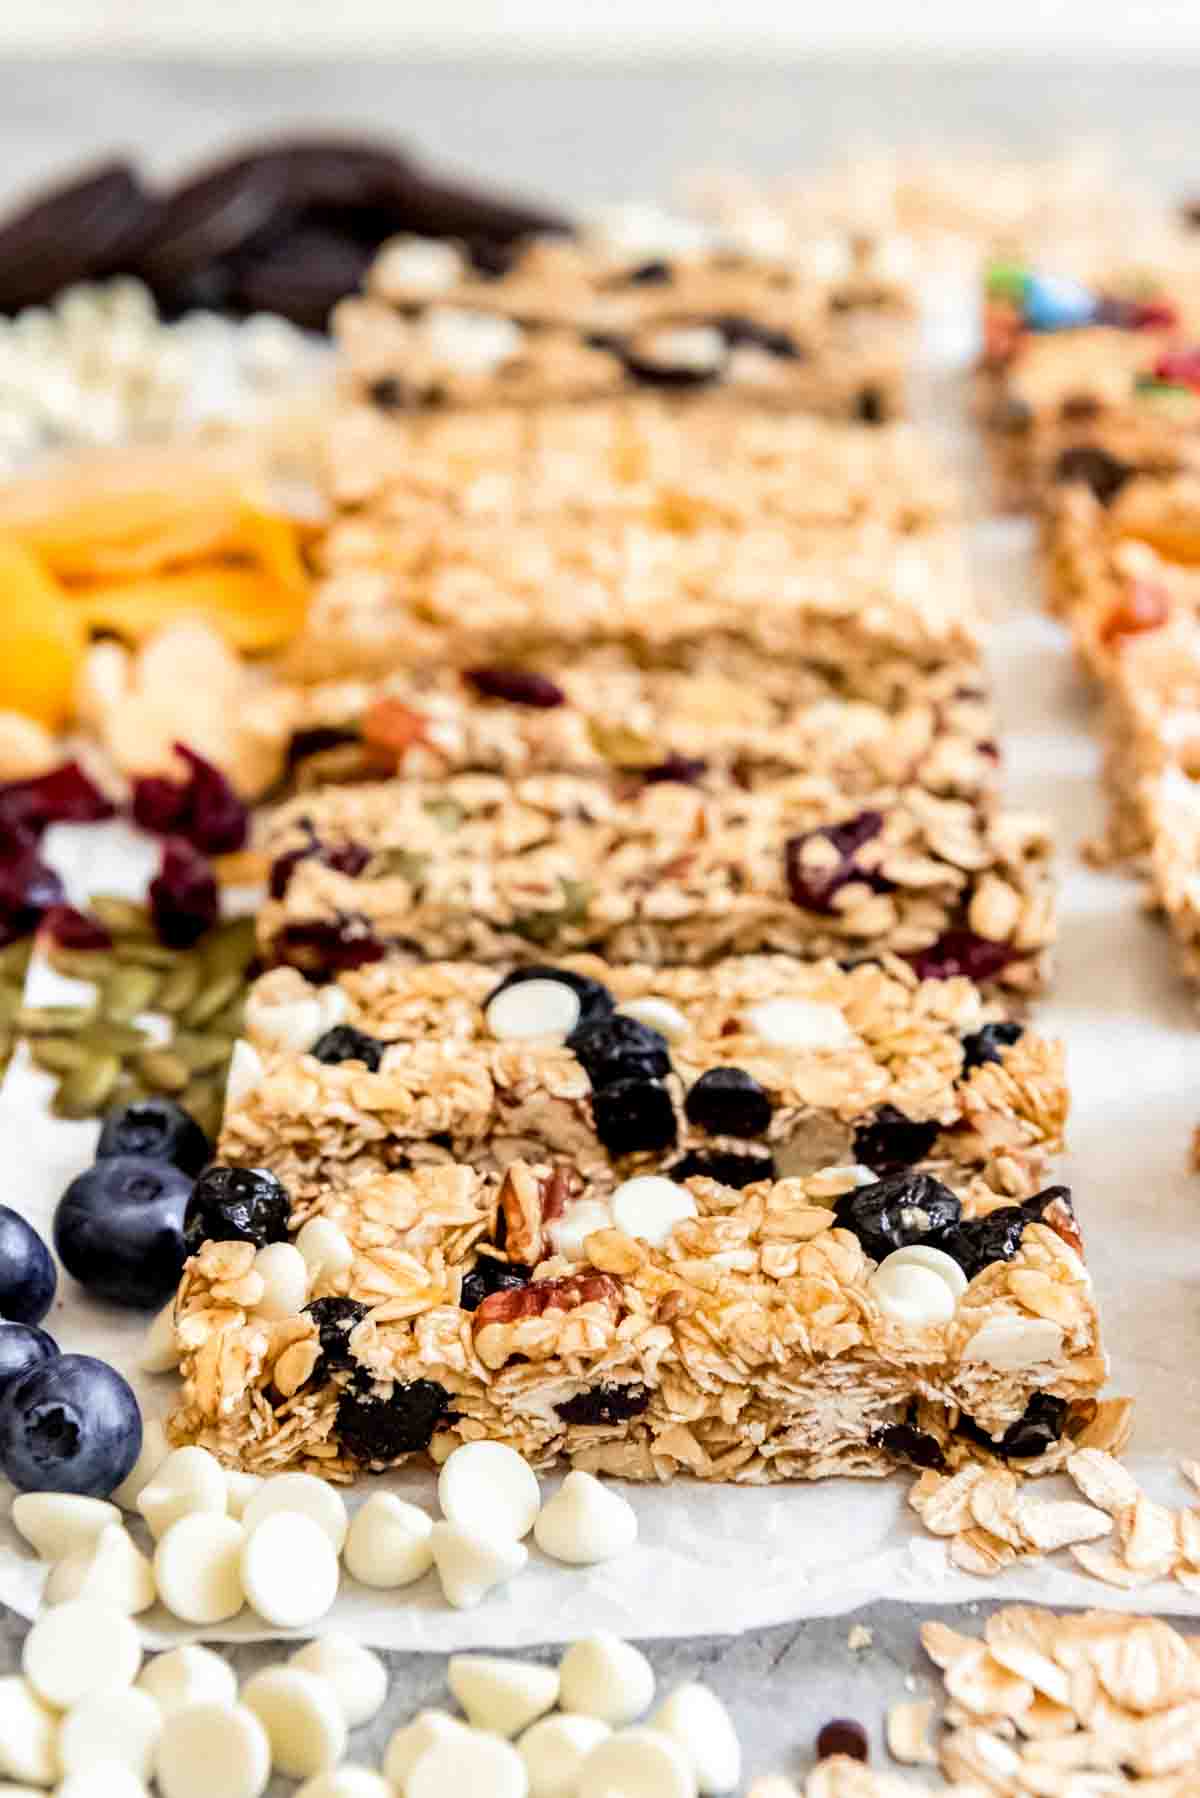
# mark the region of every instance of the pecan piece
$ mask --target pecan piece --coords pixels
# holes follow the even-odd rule
[[[547,1172],[536,1171],[522,1161],[509,1166],[502,1183],[498,1202],[505,1224],[504,1245],[510,1259],[530,1267],[536,1266],[547,1251],[546,1226],[563,1213],[568,1199],[580,1185],[576,1177],[568,1168],[558,1166]]]
[[[1053,1196],[1041,1211],[1039,1222],[1055,1232],[1082,1260],[1084,1253],[1084,1247],[1073,1204],[1069,1191],[1062,1187],[1049,1189]]]
[[[384,696],[374,701],[368,708],[362,720],[361,729],[363,740],[374,747],[391,751],[398,757],[414,745],[424,740],[429,718],[411,708],[398,699]]]
[[[615,1322],[620,1310],[621,1290],[619,1282],[611,1276],[595,1272],[583,1272],[555,1280],[535,1281],[519,1289],[496,1292],[484,1299],[474,1314],[475,1333],[488,1324],[509,1324],[553,1310],[570,1310],[591,1302],[601,1302],[607,1306]]]

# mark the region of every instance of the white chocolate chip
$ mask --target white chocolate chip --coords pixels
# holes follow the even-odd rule
[[[248,1536],[241,1555],[242,1584],[248,1601],[263,1620],[281,1628],[307,1628],[326,1615],[336,1598],[339,1581],[338,1557],[324,1528],[300,1513],[283,1511],[268,1515]]]
[[[764,1001],[750,1008],[742,1015],[746,1028],[774,1046],[804,1049],[833,1049],[845,1046],[854,1040],[854,1034],[840,1009],[831,1003],[798,999],[778,998]]]
[[[115,1759],[105,1758],[96,1760],[69,1773],[57,1788],[55,1798],[149,1798],[147,1787],[130,1768]]]
[[[319,988],[316,996],[320,1011],[320,1035],[344,1023],[350,1012],[350,1001],[344,990],[334,982]]]
[[[583,1762],[593,1749],[610,1734],[610,1727],[599,1719],[577,1715],[549,1716],[533,1724],[519,1739],[517,1746],[525,1765],[529,1781],[529,1798],[572,1798]]]
[[[171,1451],[160,1466],[152,1481],[143,1489],[137,1500],[137,1508],[156,1540],[161,1539],[168,1528],[182,1517],[198,1512],[214,1512],[223,1516],[226,1511],[226,1484],[222,1467],[207,1450],[193,1445]]]
[[[63,1719],[59,1739],[59,1757],[64,1773],[84,1770],[94,1760],[119,1762],[143,1782],[151,1777],[156,1746],[163,1724],[162,1714],[151,1696],[133,1687],[125,1691],[96,1694],[73,1707]]]
[[[13,1779],[30,1781],[38,1786],[47,1786],[57,1778],[59,1771],[58,1746],[58,1718],[23,1676],[0,1677],[0,1773]]]
[[[200,1645],[184,1645],[158,1655],[144,1667],[137,1682],[137,1688],[153,1699],[164,1717],[180,1709],[199,1704],[232,1705],[237,1698],[237,1679],[232,1667],[223,1657]]]
[[[87,1598],[111,1605],[129,1615],[139,1614],[153,1605],[158,1594],[152,1565],[120,1524],[106,1526],[91,1545],[68,1556],[52,1568],[43,1594],[45,1604],[56,1605],[78,1598]]]
[[[14,1497],[10,1517],[18,1532],[35,1550],[43,1560],[55,1561],[92,1546],[103,1529],[122,1521],[116,1505],[98,1499],[57,1492],[23,1492]]]
[[[367,1499],[351,1521],[344,1549],[344,1562],[349,1573],[362,1584],[382,1590],[404,1587],[421,1578],[434,1563],[430,1540],[433,1524],[427,1513],[388,1492],[376,1492]]]
[[[481,1655],[451,1655],[447,1670],[448,1685],[471,1725],[511,1738],[554,1707],[559,1694],[559,1676],[555,1670],[536,1663]]]
[[[625,1002],[618,1009],[618,1015],[628,1016],[657,1031],[669,1040],[679,1040],[690,1034],[690,1026],[684,1013],[670,1001],[656,996],[646,996]]]
[[[1056,1360],[1062,1351],[1063,1329],[1051,1320],[1023,1314],[1009,1313],[988,1318],[961,1349],[961,1359],[966,1362],[981,1361],[1001,1371],[1015,1371]]]
[[[406,1725],[402,1726],[393,1733],[388,1743],[383,1763],[383,1775],[397,1792],[405,1790],[408,1776],[416,1764],[430,1748],[465,1731],[465,1724],[445,1711],[435,1708],[422,1710]]]
[[[327,1679],[337,1695],[350,1728],[357,1728],[371,1720],[383,1706],[387,1695],[388,1679],[386,1668],[378,1656],[349,1635],[338,1632],[329,1632],[303,1647],[290,1657],[288,1664]]]
[[[226,1468],[225,1474],[228,1514],[239,1520],[243,1519],[247,1506],[264,1485],[264,1477]]]
[[[308,1288],[308,1266],[298,1248],[290,1242],[273,1242],[259,1249],[254,1259],[254,1270],[264,1281],[263,1294],[254,1308],[254,1315],[271,1321],[298,1316],[304,1307]]]
[[[162,1423],[156,1419],[143,1423],[142,1446],[137,1460],[127,1478],[111,1495],[112,1501],[125,1511],[135,1511],[137,1498],[159,1469],[169,1453],[169,1447]]]
[[[651,1719],[651,1727],[662,1731],[677,1741],[691,1762],[700,1794],[723,1794],[735,1791],[741,1779],[741,1751],[737,1735],[726,1707],[709,1688],[698,1682],[687,1682],[675,1688],[658,1708]]]
[[[325,1025],[320,997],[311,991],[274,1003],[268,983],[273,977],[268,975],[251,990],[245,1001],[243,1021],[245,1029],[256,1042],[268,1048],[288,1050],[297,1053],[305,1053],[325,1030]]]
[[[486,375],[520,352],[523,339],[521,328],[513,320],[495,315],[458,308],[434,307],[426,313],[421,326],[425,349],[432,359],[466,374]]]
[[[637,1515],[630,1503],[591,1474],[580,1470],[569,1472],[555,1496],[544,1506],[535,1523],[534,1534],[539,1548],[556,1559],[571,1565],[590,1565],[611,1559],[631,1549],[637,1538]]]
[[[247,1040],[239,1038],[234,1043],[226,1080],[225,1101],[228,1106],[233,1107],[241,1104],[249,1094],[261,1083],[264,1073],[263,1063],[258,1051]]]
[[[179,1364],[182,1355],[177,1340],[174,1316],[175,1302],[173,1298],[157,1314],[146,1331],[138,1357],[137,1365],[142,1372],[157,1374],[173,1371]]]
[[[579,1199],[568,1204],[562,1213],[547,1226],[547,1235],[554,1252],[573,1262],[580,1262],[586,1259],[585,1245],[588,1236],[596,1231],[612,1228],[613,1221],[610,1206],[599,1200]]]
[[[561,1709],[596,1717],[613,1725],[625,1725],[645,1712],[653,1701],[655,1684],[653,1671],[646,1657],[633,1645],[605,1630],[574,1642],[566,1652],[560,1665]]]
[[[480,1731],[465,1729],[432,1745],[418,1759],[409,1774],[404,1789],[405,1798],[481,1798],[527,1798],[527,1778],[522,1760],[510,1743]]]
[[[175,1616],[188,1623],[207,1626],[227,1621],[242,1609],[245,1596],[241,1584],[240,1560],[245,1538],[243,1525],[230,1517],[212,1512],[199,1512],[178,1519],[160,1538],[154,1560],[154,1575],[161,1601]]]
[[[647,1728],[634,1728],[611,1736],[594,1748],[583,1764],[576,1788],[577,1798],[612,1798],[612,1794],[619,1793],[621,1798],[695,1798],[696,1784],[690,1760],[674,1738],[660,1731]]]
[[[968,1283],[966,1275],[959,1263],[947,1253],[931,1245],[911,1244],[894,1251],[885,1258],[876,1272],[908,1266],[916,1266],[935,1274],[945,1282],[956,1300],[966,1291]]]
[[[234,1798],[261,1798],[270,1778],[270,1744],[259,1719],[243,1704],[199,1703],[179,1709],[167,1717],[156,1755],[156,1775],[162,1798]]]
[[[395,1798],[395,1789],[377,1773],[356,1764],[344,1763],[339,1767],[319,1773],[300,1787],[294,1798]]]
[[[508,1535],[490,1533],[480,1528],[462,1528],[447,1522],[437,1522],[431,1531],[430,1544],[445,1597],[450,1604],[461,1609],[477,1607],[487,1593],[522,1570],[528,1562],[528,1549]]]
[[[274,1767],[294,1779],[306,1778],[337,1763],[345,1752],[348,1732],[342,1705],[331,1683],[317,1674],[287,1665],[267,1667],[252,1677],[243,1688],[242,1702],[256,1715],[267,1733]]]
[[[686,1188],[663,1175],[635,1175],[619,1185],[612,1194],[611,1206],[615,1227],[626,1234],[657,1246],[665,1242],[678,1222],[697,1216],[696,1202]]]
[[[353,1262],[354,1252],[351,1243],[342,1230],[330,1220],[322,1217],[312,1217],[302,1227],[296,1236],[296,1247],[303,1258],[308,1270],[309,1285],[314,1285],[320,1280],[331,1280],[348,1271]]]
[[[918,1328],[946,1322],[953,1317],[958,1302],[950,1286],[938,1273],[910,1263],[892,1269],[890,1255],[870,1277],[866,1289],[887,1317]]]
[[[245,1506],[242,1519],[248,1533],[253,1533],[266,1518],[281,1512],[302,1514],[320,1527],[330,1540],[335,1554],[340,1553],[346,1541],[349,1521],[345,1501],[335,1486],[315,1476],[299,1472],[287,1472],[267,1478]]]
[[[714,326],[694,325],[658,330],[645,340],[644,353],[649,360],[664,368],[702,375],[716,372],[726,360],[728,349],[723,333]]]
[[[530,1467],[516,1451],[501,1443],[483,1441],[464,1444],[452,1452],[442,1467],[438,1481],[438,1497],[444,1517],[451,1524],[468,1531],[478,1529],[519,1540],[529,1534],[541,1505],[539,1482]]]
[[[499,1040],[538,1038],[549,1038],[564,1041],[578,1025],[582,1012],[582,1005],[578,993],[566,982],[546,977],[534,977],[505,987],[496,993],[486,1008],[485,1016],[490,1033]]]
[[[82,1599],[68,1602],[40,1614],[26,1637],[21,1660],[25,1676],[44,1702],[65,1711],[93,1693],[123,1689],[134,1684],[142,1658],[138,1629],[127,1614],[95,1601]]]
[[[448,290],[457,284],[464,271],[462,254],[455,245],[446,241],[403,236],[385,242],[371,269],[371,286],[389,298],[416,296],[425,297]]]

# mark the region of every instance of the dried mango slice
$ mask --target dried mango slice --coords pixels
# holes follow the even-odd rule
[[[300,550],[299,533],[295,522],[280,514],[252,506],[243,506],[239,522],[239,541],[244,553],[256,562],[263,572],[275,579],[281,587],[304,594],[308,591],[308,578]]]
[[[17,711],[53,729],[63,725],[70,714],[73,692],[86,647],[86,627],[66,594],[33,553],[21,543],[0,535],[0,708]]]
[[[87,630],[108,632],[139,643],[164,626],[186,617],[202,620],[213,626],[231,645],[248,654],[279,648],[293,638],[303,626],[307,602],[307,589],[283,586],[278,580],[250,568],[215,567],[170,572],[127,583],[106,583],[74,589],[71,598]]]

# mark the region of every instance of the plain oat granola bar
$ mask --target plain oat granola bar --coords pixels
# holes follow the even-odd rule
[[[247,999],[240,1073],[228,1097],[220,1151],[228,1162],[269,1167],[286,1182],[298,1213],[362,1172],[415,1163],[456,1161],[500,1173],[518,1156],[562,1165],[589,1200],[607,1200],[619,1182],[641,1173],[710,1174],[733,1186],[840,1162],[883,1174],[914,1165],[961,1180],[978,1173],[999,1192],[1026,1198],[1044,1176],[1048,1158],[1061,1148],[1067,1102],[1060,1046],[1031,1032],[965,978],[920,981],[906,963],[866,964],[850,970],[778,957],[734,958],[703,969],[609,965],[592,956],[577,956],[509,971],[462,962],[408,963],[392,959],[347,972],[320,989],[285,967],[264,974]],[[531,1244],[514,1222],[508,1246],[517,1259],[531,1259]]]
[[[587,1232],[580,1262],[553,1251],[555,1221],[571,1213],[560,1173],[520,1162],[500,1180],[454,1164],[376,1175],[326,1192],[319,1212],[347,1251],[320,1265],[297,1315],[260,1317],[255,1240],[205,1242],[186,1266],[175,1313],[184,1391],[168,1428],[173,1441],[204,1444],[228,1463],[262,1474],[293,1465],[341,1479],[427,1451],[438,1462],[463,1440],[503,1440],[541,1467],[557,1460],[630,1478],[668,1479],[680,1473],[748,1484],[850,1473],[877,1477],[904,1463],[943,1469],[998,1454],[1034,1471],[1059,1467],[1090,1416],[1107,1368],[1068,1194],[1054,1187],[1021,1207],[992,1208],[932,1181],[912,1186],[908,1203],[841,1170],[733,1189],[703,1178],[670,1184],[679,1198],[673,1222],[650,1239],[610,1225]],[[896,1314],[889,1273],[914,1257],[935,1268],[936,1314]],[[504,1237],[506,1220],[520,1214],[551,1235],[534,1267],[515,1267]]]
[[[848,797],[825,777],[800,775],[751,791],[721,780],[690,779],[676,769],[674,778],[458,775],[441,781],[394,781],[327,789],[288,800],[265,825],[260,847],[271,861],[270,894],[259,916],[260,940],[267,956],[317,973],[380,958],[388,947],[435,959],[464,955],[481,961],[538,960],[579,950],[660,964],[710,962],[724,955],[774,950],[814,958],[868,959],[888,950],[909,958],[922,976],[960,973],[1028,992],[1044,984],[1054,927],[1047,830],[1042,820],[904,787]]]

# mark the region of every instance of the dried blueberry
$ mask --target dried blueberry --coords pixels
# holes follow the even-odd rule
[[[983,938],[966,928],[956,928],[946,932],[931,945],[906,957],[919,979],[947,979],[962,976],[981,984],[994,979],[1017,957],[1018,952],[1009,944]]]
[[[657,1080],[633,1077],[616,1080],[593,1093],[593,1121],[599,1140],[612,1156],[616,1157],[639,1151],[658,1150],[672,1147],[677,1137],[677,1122],[671,1096]]]
[[[893,1174],[870,1185],[860,1187],[837,1196],[833,1207],[840,1226],[854,1233],[867,1255],[880,1262],[894,1250],[914,1244],[927,1243],[944,1246],[943,1235],[957,1224],[961,1215],[960,1201],[952,1191],[932,1176],[906,1172]]]
[[[770,1125],[772,1110],[768,1093],[752,1075],[739,1067],[721,1067],[708,1071],[699,1077],[688,1092],[685,1102],[685,1113],[691,1123],[713,1135],[752,1137],[764,1134]]]
[[[609,989],[597,980],[551,965],[533,964],[514,970],[504,977],[483,1001],[482,1008],[485,1012],[497,995],[511,986],[530,980],[553,980],[568,985],[580,1001],[580,1019],[574,1030],[577,1034],[596,1021],[611,1017],[615,1009],[615,1001]]]
[[[216,1165],[207,1169],[195,1183],[184,1218],[185,1242],[189,1254],[195,1254],[205,1241],[248,1241],[260,1248],[271,1242],[287,1241],[291,1199],[282,1183],[266,1169]]]
[[[866,386],[859,392],[855,407],[855,416],[861,422],[868,425],[879,425],[887,420],[887,403],[884,395],[878,387]]]
[[[1051,1203],[1060,1198],[1070,1202],[1069,1189],[1055,1185],[1020,1204],[1000,1207],[983,1217],[961,1220],[939,1245],[956,1260],[970,1280],[995,1262],[1011,1260],[1020,1249],[1025,1228],[1032,1222],[1038,1221]]]
[[[347,1297],[329,1296],[314,1300],[305,1309],[317,1325],[321,1354],[313,1377],[325,1381],[334,1370],[349,1370],[354,1364],[348,1345],[350,1334],[368,1313],[367,1305]]]
[[[854,1159],[882,1175],[913,1166],[929,1154],[941,1128],[936,1121],[918,1121],[910,1119],[890,1104],[879,1107],[871,1122],[859,1126],[854,1133]]]
[[[359,1462],[385,1464],[402,1455],[425,1450],[450,1405],[449,1393],[439,1384],[425,1379],[406,1384],[396,1384],[390,1397],[378,1396],[368,1383],[357,1383],[343,1390],[338,1401],[336,1427],[341,1447]]]
[[[784,847],[786,881],[792,903],[825,916],[834,912],[833,899],[842,888],[853,881],[865,884],[874,892],[885,893],[893,890],[895,884],[877,872],[860,869],[855,862],[856,852],[882,832],[885,820],[879,811],[867,810],[840,824],[814,829],[789,838]],[[825,852],[814,856],[805,853],[811,844],[823,843],[834,852],[832,860]]]
[[[578,1025],[567,1040],[567,1046],[573,1050],[584,1067],[595,1090],[617,1081],[641,1080],[659,1080],[670,1071],[670,1059],[667,1040],[660,1032],[632,1017],[614,1014]]]
[[[871,1443],[895,1458],[920,1468],[941,1471],[945,1465],[945,1456],[936,1438],[910,1423],[885,1426],[872,1433]]]
[[[327,976],[379,961],[386,955],[386,946],[370,929],[365,920],[359,917],[344,916],[335,922],[318,922],[288,925],[274,937],[272,947],[275,960],[283,964],[294,966],[309,976]]]
[[[463,680],[482,696],[538,709],[551,709],[565,704],[566,696],[562,688],[549,678],[533,671],[516,668],[493,667],[468,670],[463,673]]]
[[[321,1035],[309,1051],[317,1060],[327,1065],[335,1065],[350,1061],[363,1062],[371,1072],[378,1071],[387,1045],[378,1039],[351,1026],[335,1026]]]
[[[405,383],[393,376],[384,376],[373,381],[368,388],[368,397],[371,403],[381,410],[387,412],[404,409],[412,403],[413,395]]]
[[[1096,445],[1075,445],[1062,452],[1055,465],[1054,478],[1057,483],[1081,483],[1089,488],[1101,505],[1108,506],[1136,471],[1134,467]]]
[[[1039,1457],[1060,1440],[1065,1425],[1068,1407],[1065,1399],[1038,1392],[1030,1400],[1022,1417],[1010,1426],[998,1441],[989,1436],[973,1419],[965,1416],[959,1420],[959,1432],[1004,1458],[1031,1459]]]
[[[474,1312],[484,1299],[499,1291],[519,1289],[529,1283],[531,1269],[519,1264],[502,1262],[490,1256],[481,1256],[472,1269],[463,1277],[459,1301],[462,1309]]]
[[[746,347],[756,348],[781,359],[802,360],[805,354],[787,331],[769,327],[755,320],[738,315],[728,315],[719,324],[729,348]]]
[[[661,763],[635,770],[645,784],[659,784],[672,783],[693,785],[698,783],[706,773],[708,764],[704,759],[686,757],[676,752],[670,752]]]
[[[761,1181],[774,1179],[776,1175],[775,1161],[771,1156],[741,1155],[730,1152],[703,1153],[691,1151],[667,1170],[670,1178],[681,1182],[696,1177],[712,1179],[722,1185],[739,1190]]]
[[[622,279],[624,285],[658,285],[669,284],[672,279],[672,269],[670,263],[664,260],[651,260],[639,265],[627,273]]]
[[[177,949],[189,949],[216,923],[219,913],[219,895],[212,868],[204,856],[183,837],[168,837],[164,844],[160,871],[149,887],[150,910],[157,934],[166,946]]]
[[[584,1391],[556,1406],[558,1416],[566,1425],[614,1425],[641,1414],[648,1408],[650,1397],[649,1389],[639,1385],[621,1385],[605,1383]]]
[[[1014,1045],[1024,1035],[1024,1026],[1014,1021],[1003,1021],[986,1024],[980,1029],[963,1037],[962,1041],[964,1074],[987,1063],[1000,1062],[1002,1049]]]

